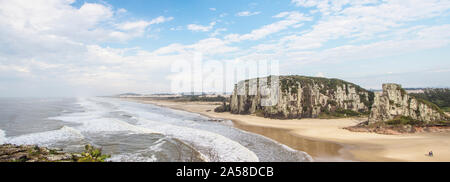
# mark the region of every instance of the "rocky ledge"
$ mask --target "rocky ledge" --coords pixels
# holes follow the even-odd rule
[[[44,147],[40,147],[36,145],[20,145],[8,144],[0,145],[0,162],[103,162],[107,158],[111,156],[107,155],[101,155],[101,149],[95,148],[90,145],[85,145],[85,152],[81,153],[70,153],[64,152],[60,149],[51,149]]]
[[[402,134],[419,133],[430,132],[435,133],[444,132],[448,132],[450,131],[450,127],[448,126],[443,125],[439,126],[439,125],[429,126],[425,126],[403,125],[395,125],[379,124],[377,125],[359,125],[343,128],[350,131],[355,132],[366,132],[382,134],[387,135],[398,135]]]

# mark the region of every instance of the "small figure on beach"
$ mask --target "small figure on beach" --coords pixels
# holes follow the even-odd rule
[[[430,151],[428,154],[429,157],[433,157],[433,151]]]

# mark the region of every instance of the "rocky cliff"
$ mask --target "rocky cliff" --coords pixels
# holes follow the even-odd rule
[[[379,93],[375,93],[374,101],[369,118],[369,123],[374,123],[376,122],[393,120],[395,118],[399,116],[409,117],[409,118],[427,123],[431,122],[448,120],[447,116],[441,111],[439,107],[434,104],[424,100],[415,98],[407,94],[405,90],[400,85],[396,84],[383,84],[383,91]]]
[[[280,118],[314,118],[318,117],[322,114],[327,114],[339,112],[344,115],[358,113],[368,113],[370,107],[374,96],[373,93],[366,90],[354,84],[342,80],[300,76],[283,76],[273,77],[258,78],[242,81],[236,84],[230,103],[231,112],[237,114],[257,114],[265,117]]]

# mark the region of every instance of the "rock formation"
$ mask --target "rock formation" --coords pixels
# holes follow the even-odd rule
[[[369,118],[369,123],[373,123],[383,121],[388,121],[393,119],[398,116],[403,116],[427,123],[437,121],[443,121],[448,119],[444,113],[434,104],[424,100],[418,99],[408,95],[404,89],[402,89],[401,85],[395,84],[383,84],[383,91],[380,93],[375,93],[374,101]]]
[[[43,147],[39,147],[35,145],[21,145],[23,146],[8,144],[0,145],[0,162],[54,162],[56,161],[75,162],[77,157],[72,154],[63,152],[60,150],[56,150],[50,149]],[[77,156],[81,158],[81,155]]]
[[[44,147],[39,147],[36,145],[22,145],[6,144],[2,144],[0,147],[0,162],[102,162],[111,155],[104,155],[101,153],[101,149],[95,148],[90,145],[85,145],[85,152],[81,153],[72,153],[64,152],[60,149],[51,149]]]
[[[373,93],[366,90],[354,84],[338,79],[330,79],[314,77],[294,76],[270,76],[272,77],[258,78],[242,81],[236,84],[230,103],[231,112],[237,114],[255,114],[275,118],[316,118],[322,113],[331,113],[339,111],[349,111],[361,113],[368,112],[373,100]]]

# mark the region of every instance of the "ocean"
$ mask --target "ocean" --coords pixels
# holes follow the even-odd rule
[[[60,148],[68,152],[82,152],[86,143],[102,148],[103,153],[112,155],[109,161],[126,162],[193,162],[197,161],[230,162],[304,162],[313,160],[308,154],[290,148],[266,137],[241,130],[234,127],[230,120],[216,121],[201,115],[148,104],[144,104],[112,98],[95,97],[87,98],[0,98],[0,144],[6,143],[19,144],[34,144],[54,148]]]

